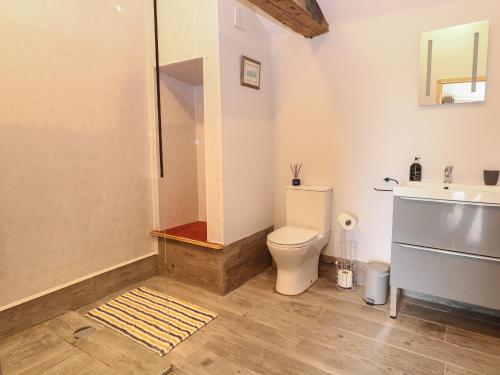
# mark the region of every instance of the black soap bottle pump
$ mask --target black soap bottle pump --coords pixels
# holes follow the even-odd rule
[[[422,167],[418,160],[421,160],[421,158],[417,157],[415,157],[415,160],[413,164],[411,165],[410,170],[410,175],[409,177],[410,181],[421,181],[422,177]]]

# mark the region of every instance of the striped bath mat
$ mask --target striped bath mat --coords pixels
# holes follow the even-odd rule
[[[186,302],[143,287],[140,287],[124,294],[88,312],[86,316],[99,322],[126,336],[132,340],[163,356],[177,345],[218,316],[213,312],[204,309]]]

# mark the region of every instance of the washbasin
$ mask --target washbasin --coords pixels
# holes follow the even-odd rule
[[[470,202],[472,203],[485,204],[500,205],[500,187],[496,186],[456,184],[448,184],[436,182],[407,182],[399,185],[394,188],[394,196],[421,199]]]

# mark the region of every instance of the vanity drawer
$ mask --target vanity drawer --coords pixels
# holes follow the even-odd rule
[[[467,202],[424,200],[411,198],[395,197],[394,201],[393,242],[417,245],[433,248],[443,249],[500,258],[500,205],[485,205]]]
[[[392,247],[391,260],[391,286],[410,290],[422,293],[495,309],[500,309],[500,259],[465,254],[394,243]]]

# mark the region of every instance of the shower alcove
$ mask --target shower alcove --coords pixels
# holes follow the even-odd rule
[[[220,177],[209,162],[212,155],[206,153],[205,134],[211,134],[213,143],[214,130],[219,126],[213,116],[206,122],[217,106],[215,96],[207,97],[208,88],[214,79],[204,68],[205,61],[202,57],[160,65],[160,93],[164,178],[158,178],[159,228],[151,233],[158,238],[159,251],[158,264],[160,272],[166,271],[169,278],[202,287],[220,294],[224,294],[236,288],[271,264],[271,258],[266,245],[266,238],[272,227],[264,229],[226,244],[220,233],[216,241],[210,240],[210,228],[221,228],[221,219],[217,214],[211,223],[210,209],[207,216],[207,201],[213,205],[218,199],[207,187],[207,181],[220,183]],[[212,90],[210,95],[221,95]]]
[[[160,67],[160,81],[162,133],[164,178],[160,179],[158,188],[159,200],[160,230],[154,232],[157,236],[220,250],[222,245],[208,242],[207,231],[205,153],[204,102],[203,58],[196,58],[166,65]]]

